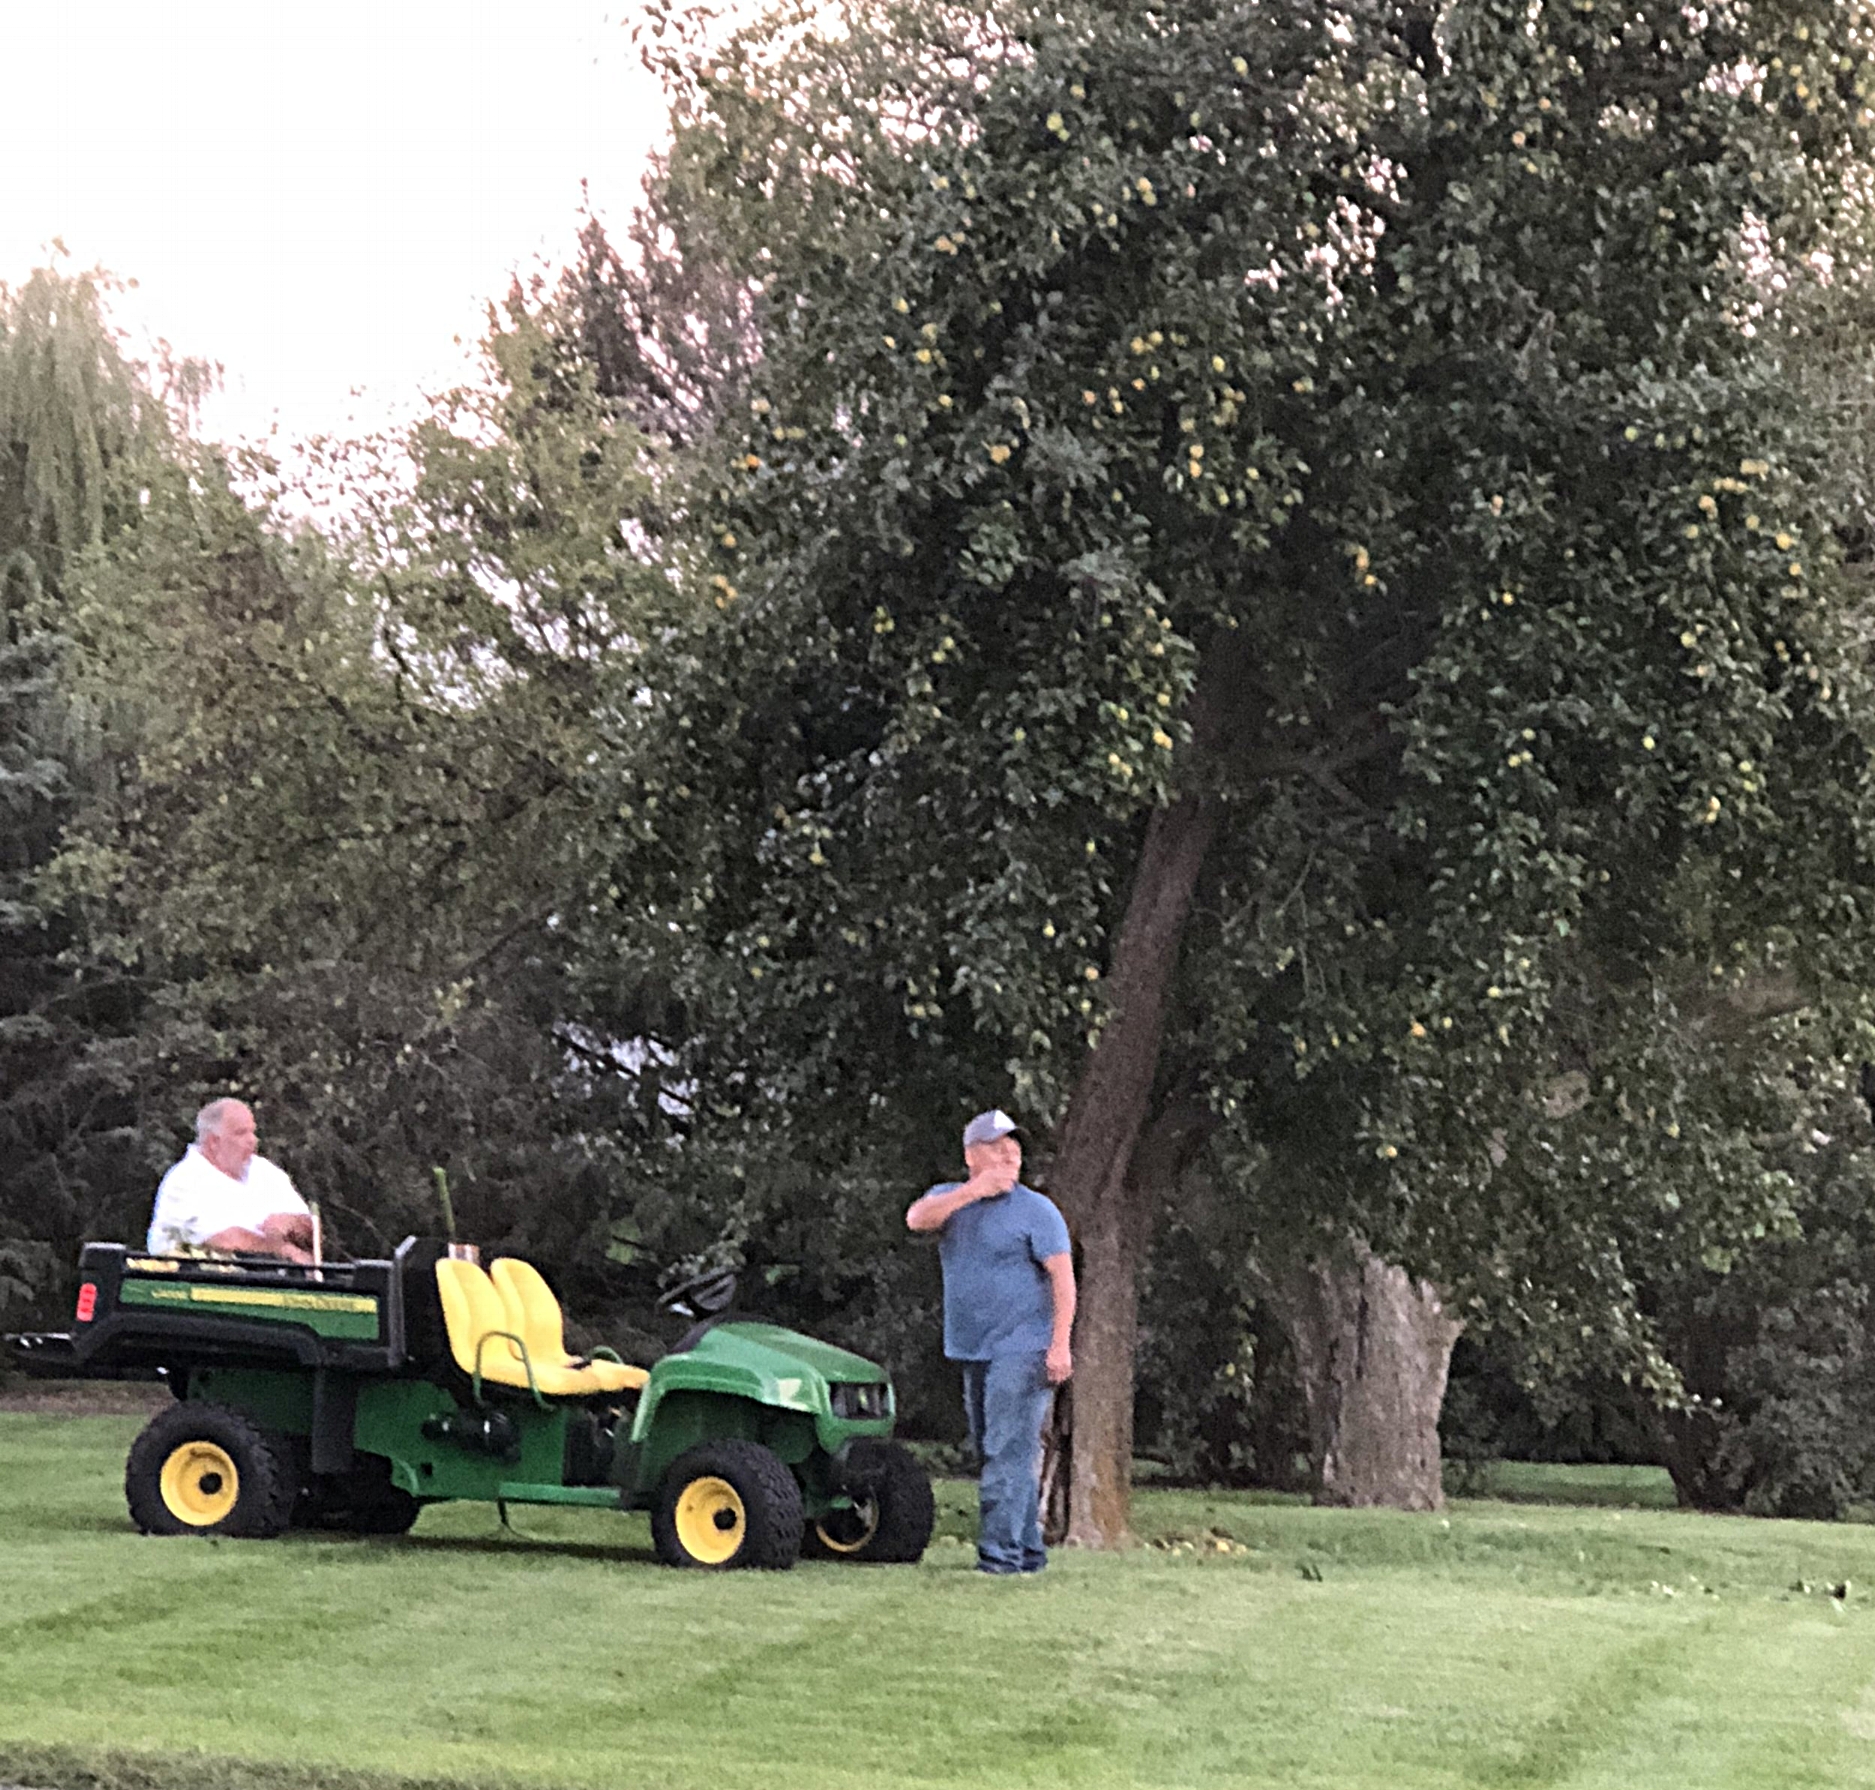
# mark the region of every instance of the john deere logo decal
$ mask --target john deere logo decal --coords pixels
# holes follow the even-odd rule
[[[367,1295],[170,1282],[154,1283],[126,1279],[119,1298],[122,1303],[166,1308],[241,1307],[241,1314],[263,1320],[299,1322],[326,1336],[375,1338],[378,1327],[378,1301]]]

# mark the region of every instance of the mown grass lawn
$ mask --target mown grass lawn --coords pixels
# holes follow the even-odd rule
[[[158,1542],[128,1532],[119,1482],[134,1419],[0,1415],[0,1781],[49,1785],[292,1786],[381,1777],[666,1790],[872,1786],[1386,1786],[1875,1786],[1875,1546],[1875,1528],[1707,1519],[1656,1508],[1461,1501],[1443,1518],[1332,1512],[1229,1494],[1142,1492],[1137,1515],[1151,1545],[1119,1557],[1060,1555],[1040,1581],[988,1581],[969,1571],[969,1486],[943,1485],[940,1541],[915,1570],[804,1565],[785,1575],[674,1574],[653,1564],[643,1518],[517,1511],[518,1539],[479,1506],[431,1510],[406,1541]],[[1633,1475],[1586,1481],[1602,1500],[1634,1493]],[[1504,1489],[1529,1498],[1555,1481],[1526,1473]]]

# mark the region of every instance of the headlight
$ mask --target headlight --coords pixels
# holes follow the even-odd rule
[[[889,1415],[889,1388],[884,1382],[868,1383],[835,1383],[830,1388],[830,1407],[836,1416],[851,1419],[882,1419]]]

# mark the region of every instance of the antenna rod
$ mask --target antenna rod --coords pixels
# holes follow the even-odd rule
[[[446,1168],[439,1166],[433,1166],[432,1172],[443,1217],[447,1239],[453,1243],[456,1239],[456,1222],[449,1190]]]

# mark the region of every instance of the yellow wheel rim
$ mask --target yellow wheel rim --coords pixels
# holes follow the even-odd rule
[[[879,1507],[876,1498],[856,1502],[851,1508],[832,1511],[827,1518],[815,1520],[815,1532],[819,1539],[830,1551],[840,1554],[854,1554],[860,1552],[873,1538],[879,1526]]]
[[[160,1492],[166,1508],[177,1520],[194,1527],[210,1528],[226,1519],[234,1511],[239,1495],[239,1475],[233,1459],[221,1446],[202,1440],[191,1440],[176,1447],[164,1461],[160,1476]]]
[[[742,1500],[730,1482],[715,1476],[701,1476],[687,1483],[679,1494],[674,1511],[677,1538],[688,1555],[704,1565],[721,1565],[733,1558],[742,1545],[746,1532],[746,1511]]]

